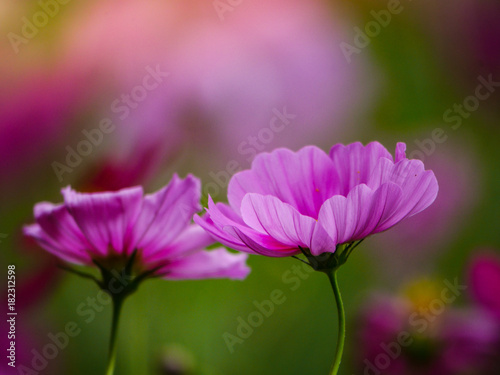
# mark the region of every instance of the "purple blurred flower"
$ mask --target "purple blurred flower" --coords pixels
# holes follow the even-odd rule
[[[200,188],[200,181],[192,176],[181,179],[175,175],[169,184],[154,194],[144,195],[141,187],[128,188],[115,192],[93,193],[78,193],[69,188],[63,189],[64,203],[54,204],[45,202],[37,204],[34,209],[36,223],[25,227],[25,234],[36,239],[41,246],[51,253],[68,262],[81,265],[98,265],[101,269],[113,269],[126,266],[130,259],[134,259],[134,271],[141,276],[145,274],[163,277],[167,279],[194,279],[220,277],[244,279],[250,271],[245,264],[246,256],[232,254],[222,248],[209,251],[203,249],[214,241],[198,226],[190,223],[193,215],[199,210]]]
[[[498,326],[497,329],[498,337],[495,348],[496,357],[491,362],[491,374],[496,374],[500,373],[500,364],[497,357],[500,353],[500,256],[495,252],[486,250],[480,252],[473,258],[468,267],[468,276],[471,287],[471,294],[473,299],[478,307],[496,320]]]
[[[374,296],[364,308],[357,325],[358,329],[358,341],[356,347],[356,367],[360,373],[374,375],[444,375],[483,374],[488,370],[490,361],[494,355],[495,344],[499,337],[497,331],[499,326],[491,317],[476,309],[458,309],[445,305],[437,289],[436,294],[419,303],[407,297]]]
[[[324,134],[337,135],[340,127],[348,128],[347,118],[354,109],[351,104],[356,97],[358,111],[370,81],[357,76],[360,70],[356,63],[347,64],[338,44],[343,40],[341,22],[322,1],[279,0],[275,1],[258,0],[238,6],[225,14],[224,23],[220,20],[212,3],[201,0],[186,2],[151,1],[146,4],[139,0],[116,1],[107,0],[95,3],[68,26],[66,33],[70,59],[85,72],[98,72],[109,81],[109,86],[117,88],[116,100],[129,93],[144,80],[147,65],[171,74],[143,99],[128,106],[119,100],[113,111],[117,125],[114,144],[101,175],[110,174],[115,177],[124,174],[125,183],[136,183],[145,181],[181,151],[190,146],[189,153],[197,162],[198,173],[206,173],[206,165],[200,164],[200,159],[222,168],[230,158],[246,164],[259,152],[280,146],[299,147],[309,142],[314,142]],[[277,110],[294,117],[290,122],[277,121],[272,130],[270,124]],[[97,180],[99,185],[122,179],[101,177]]]
[[[0,90],[0,169],[10,175],[9,182],[23,174],[27,167],[40,161],[40,157],[49,153],[51,146],[56,142],[64,139],[67,122],[78,106],[78,101],[83,95],[81,80],[70,73],[59,70],[59,73],[33,72],[26,72],[22,78],[17,78],[14,86],[11,82],[3,82],[9,90]]]
[[[496,254],[492,252],[484,252],[474,257],[469,267],[469,279],[472,290],[472,296],[476,303],[487,311],[494,315],[500,322],[500,257]]]
[[[423,210],[431,204],[437,196],[438,184],[432,171],[425,171],[422,161],[406,159],[404,143],[397,144],[395,158],[377,141],[364,146],[358,142],[346,146],[339,144],[331,148],[329,155],[315,146],[308,146],[296,152],[285,149],[279,149],[256,157],[250,170],[240,172],[233,176],[228,187],[229,204],[215,203],[210,199],[206,217],[195,217],[195,221],[225,245],[246,252],[278,257],[298,254],[301,248],[309,249],[312,255],[316,256],[325,252],[334,253],[337,245],[354,242],[373,234],[387,230],[402,220]]]

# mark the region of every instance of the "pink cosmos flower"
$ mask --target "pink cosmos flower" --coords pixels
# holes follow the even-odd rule
[[[436,198],[438,190],[437,181],[432,171],[426,171],[421,161],[407,159],[405,155],[406,144],[398,143],[394,157],[377,141],[364,146],[358,142],[346,146],[341,144],[335,145],[328,154],[313,145],[294,152],[284,148],[258,155],[253,162],[251,169],[233,175],[228,187],[229,205],[213,202],[210,197],[206,217],[195,217],[195,221],[222,243],[237,250],[276,257],[291,256],[307,248],[313,256],[327,252],[334,253],[337,245],[361,240],[370,235],[387,230],[405,218],[414,215],[428,207]]]
[[[190,223],[192,216],[199,210],[200,188],[200,181],[191,175],[182,180],[175,174],[172,181],[156,193],[144,195],[142,187],[132,187],[115,192],[93,193],[77,193],[69,187],[62,190],[65,203],[57,204],[43,202],[36,205],[33,212],[37,223],[24,227],[25,234],[35,239],[46,250],[67,262],[82,265],[97,265],[103,270],[126,266],[132,258],[135,273],[142,275],[150,275],[163,277],[167,279],[194,279],[220,277],[243,279],[248,275],[249,269],[245,264],[246,256],[232,254],[222,248],[209,251],[203,249],[214,241],[198,226]]]

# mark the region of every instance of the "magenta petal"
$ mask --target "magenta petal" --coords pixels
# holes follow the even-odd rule
[[[332,147],[330,151],[330,156],[342,182],[340,193],[345,196],[357,185],[362,184],[366,184],[371,173],[374,168],[378,163],[379,159],[382,158],[393,161],[392,155],[386,150],[384,146],[377,142],[371,142],[364,147],[359,141],[348,145],[338,144]]]
[[[189,279],[220,278],[240,279],[245,279],[251,270],[246,264],[248,254],[233,254],[223,248],[218,248],[208,251],[200,251],[191,255],[174,260],[166,267],[160,270],[158,274],[165,273],[165,278],[174,280]]]
[[[376,188],[384,183],[391,182],[401,186],[402,192],[401,203],[394,215],[387,223],[387,227],[394,225],[406,217],[411,216],[420,212],[429,206],[436,199],[439,188],[435,175],[432,171],[426,171],[422,162],[418,160],[412,160],[404,159],[395,164],[386,159],[381,159],[369,179],[368,185],[372,188]]]
[[[252,253],[266,256],[271,257],[286,257],[298,254],[300,253],[299,249],[295,247],[278,247],[283,245],[279,244],[278,246],[272,243],[272,239],[268,236],[264,236],[257,241],[254,239],[256,236],[251,237],[247,235],[248,231],[244,232],[241,228],[235,227],[232,230],[240,239],[247,247]],[[250,252],[247,249],[246,252]],[[268,241],[271,243],[266,243]]]
[[[91,193],[77,193],[69,187],[62,191],[67,208],[84,235],[97,251],[104,256],[108,254],[110,249],[118,253],[122,253],[127,248],[132,229],[140,211],[143,195],[143,191],[141,187],[137,187],[121,190],[117,192]]]
[[[373,190],[364,184],[356,186],[346,197],[338,195],[333,197],[326,202],[321,209],[319,217],[319,223],[326,229],[332,229],[335,233],[337,239],[337,243],[341,244],[362,239],[370,235],[381,231],[386,220],[391,217],[399,205],[402,193],[401,188],[392,183],[383,184],[378,190]]]
[[[259,155],[253,160],[252,169],[235,174],[228,185],[228,199],[232,208],[239,214],[243,197],[248,193],[255,193],[263,195],[271,195],[292,206],[302,214],[316,218],[322,203],[327,199],[338,192],[339,188],[338,178],[333,164],[325,152],[314,146],[307,146],[297,152],[293,152],[287,149],[278,149],[270,153],[264,153]]]
[[[190,224],[165,248],[157,251],[158,252],[143,254],[142,260],[146,263],[153,263],[177,257],[182,254],[185,255],[198,251],[212,245],[215,241],[211,235],[197,224]]]
[[[90,259],[86,252],[88,251],[92,253],[93,248],[86,238],[65,206],[61,204],[56,205],[48,202],[43,202],[35,205],[34,210],[34,216],[37,223],[40,227],[56,246],[65,252],[68,252],[82,259]]]
[[[301,247],[310,249],[313,254],[318,254],[327,251],[333,252],[335,249],[335,243],[326,233],[324,229],[319,225],[317,229],[317,221],[310,217],[302,215],[292,206],[272,196],[264,196],[257,194],[247,194],[243,199],[241,207],[242,217],[246,224],[258,231],[262,233],[266,233],[275,240],[289,247],[294,248]]]
[[[500,258],[498,255],[488,254],[481,254],[483,255],[476,256],[469,267],[469,278],[472,291],[472,295],[475,300],[480,306],[494,314],[498,318],[500,319]]]
[[[201,226],[217,239],[221,243],[236,250],[253,253],[261,253],[263,248],[271,252],[277,252],[276,256],[288,256],[283,254],[296,253],[299,249],[292,249],[280,243],[268,235],[257,231],[247,226],[243,222],[228,206],[221,203],[215,204],[209,196],[209,205],[208,212],[209,218],[195,218],[195,222]]]
[[[88,265],[92,263],[91,259],[87,253],[78,251],[74,248],[67,248],[61,247],[61,244],[52,238],[43,230],[39,224],[31,224],[23,227],[23,233],[27,236],[32,238],[38,242],[38,244],[50,253],[67,262],[84,265]]]
[[[145,196],[143,201],[142,210],[134,228],[134,240],[137,244],[136,247],[142,249],[144,256],[148,256],[164,249],[188,226],[194,214],[202,208],[199,203],[200,195],[200,181],[192,175],[188,175],[185,179],[181,179],[175,174],[170,183],[159,191]]]
[[[194,216],[194,222],[204,229],[208,233],[217,241],[230,248],[236,250],[247,252],[251,252],[243,242],[239,238],[236,238],[232,235],[225,231],[213,222],[209,215],[205,215],[201,217],[199,216]]]

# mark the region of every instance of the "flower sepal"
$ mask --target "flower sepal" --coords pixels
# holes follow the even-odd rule
[[[159,267],[154,269],[137,273],[137,250],[134,251],[127,260],[126,264],[121,269],[114,267],[106,267],[101,262],[94,259],[93,262],[99,269],[102,276],[102,280],[98,282],[99,287],[113,298],[117,298],[124,299],[135,292],[143,281],[149,278],[155,277],[155,273]],[[120,287],[114,287],[117,283]]]
[[[347,262],[348,259],[352,252],[363,240],[359,240],[361,241],[356,241],[346,244],[337,245],[337,246],[334,252],[326,252],[316,256],[311,254],[310,250],[300,247],[299,248],[304,255],[307,259],[310,266],[316,271],[327,273],[327,274],[337,270],[340,267]]]

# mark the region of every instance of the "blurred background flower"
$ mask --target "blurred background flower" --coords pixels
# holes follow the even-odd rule
[[[355,356],[359,373],[372,374],[408,374],[435,375],[483,374],[492,369],[491,365],[498,354],[496,346],[500,338],[500,325],[496,321],[476,308],[458,308],[450,306],[460,295],[460,284],[455,291],[453,285],[446,281],[442,286],[429,280],[416,281],[407,287],[406,295],[394,296],[375,295],[370,302],[366,304],[361,314],[359,324],[359,350]]]

